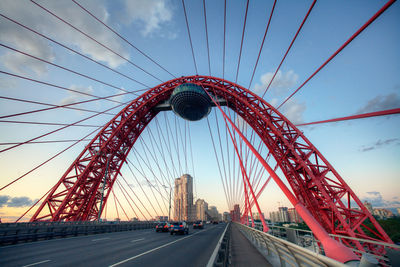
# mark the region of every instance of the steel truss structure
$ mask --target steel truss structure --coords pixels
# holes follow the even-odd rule
[[[338,173],[302,133],[292,123],[273,107],[258,96],[246,89],[234,83],[216,77],[196,75],[178,78],[169,81],[152,88],[130,103],[107,124],[85,148],[49,193],[30,221],[89,221],[96,220],[102,212],[122,166],[126,161],[127,156],[138,138],[147,125],[159,112],[156,106],[168,100],[175,87],[185,83],[192,83],[200,85],[210,94],[226,101],[228,107],[244,119],[258,135],[275,159],[286,178],[293,192],[298,199],[311,213],[318,222],[330,233],[352,237],[393,243],[389,237]],[[357,241],[345,241],[346,245],[362,250],[366,250],[378,252],[383,248],[369,244],[362,245]],[[373,229],[366,227],[367,221],[372,223]],[[366,230],[373,234],[373,238],[367,235]]]

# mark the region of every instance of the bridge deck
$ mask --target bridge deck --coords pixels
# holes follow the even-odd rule
[[[272,266],[258,251],[249,241],[239,230],[235,224],[232,224],[231,231],[231,250],[232,256],[231,263],[232,261],[232,266],[236,267],[265,266]]]

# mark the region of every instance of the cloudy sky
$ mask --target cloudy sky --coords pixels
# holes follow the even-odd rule
[[[88,110],[102,111],[116,107],[106,114],[96,116],[81,123],[93,126],[102,126],[123,107],[115,103],[132,101],[137,96],[124,92],[146,89],[176,77],[196,74],[181,1],[175,0],[83,0],[79,1],[21,0],[2,0],[0,6],[0,151],[55,130],[52,134],[34,141],[76,140],[88,135],[87,139],[93,138],[94,127],[70,127],[57,131],[65,124],[73,123],[93,115]],[[400,107],[400,34],[398,30],[400,14],[400,3],[396,2],[363,32],[279,110],[296,124]],[[290,43],[312,2],[308,0],[290,0],[277,3],[254,76],[251,80],[273,1],[250,1],[239,70],[236,78],[247,1],[227,1],[225,61],[223,65],[224,1],[205,1],[210,58],[209,68],[203,6],[201,1],[185,1],[194,54],[199,74],[223,77],[263,95]],[[378,207],[399,207],[400,177],[400,115],[301,127],[305,135],[321,152],[362,200],[368,200]],[[318,1],[263,99],[277,107],[297,88],[356,31],[387,2],[382,0]],[[50,162],[0,192],[0,217],[4,220],[14,220],[54,185],[84,147],[86,143],[79,143]],[[196,182],[196,197],[204,199],[222,211],[228,210],[206,120],[188,125],[192,133],[193,163],[185,170],[193,174]],[[72,144],[67,142],[39,143],[22,145],[0,153],[0,187],[23,175]],[[289,203],[272,182],[259,202],[266,213]],[[93,96],[117,95],[109,101],[92,101],[78,105],[27,114],[22,113],[93,99]],[[130,187],[137,188],[156,182],[154,178],[147,182],[137,169],[138,183]],[[171,123],[186,125],[182,120],[168,114]],[[215,114],[210,113],[211,128],[215,130]],[[104,25],[84,11],[77,3],[99,19]],[[25,122],[44,122],[58,125],[29,124]],[[144,142],[150,142],[150,132],[143,137]],[[163,114],[160,118],[160,124],[165,125]],[[138,151],[146,145],[138,145]]]

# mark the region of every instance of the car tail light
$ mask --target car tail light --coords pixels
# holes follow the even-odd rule
[[[169,226],[165,225],[164,228],[167,228]]]
[[[183,227],[183,225],[180,225],[180,227]]]

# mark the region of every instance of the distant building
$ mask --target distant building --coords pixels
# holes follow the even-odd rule
[[[366,209],[372,214],[373,214],[374,210],[371,203],[370,203],[366,201],[363,203]]]
[[[280,222],[279,213],[278,211],[272,211],[274,212],[270,212],[270,219],[272,223],[279,222]]]
[[[227,222],[231,221],[231,217],[229,212],[224,212],[223,215],[223,221]]]
[[[155,219],[157,221],[168,221],[168,216],[156,216]]]
[[[193,178],[188,174],[184,174],[179,178],[175,179],[174,198],[174,220],[179,221],[194,221],[194,217],[193,210],[194,212],[193,201]]]
[[[289,208],[288,211],[289,218],[289,222],[294,223],[299,223],[303,222],[303,220],[299,215],[295,209],[296,208]]]
[[[254,220],[258,220],[261,221],[261,217],[259,213],[258,212],[254,212],[253,215]],[[262,217],[265,218],[264,213],[262,213]]]
[[[288,209],[287,207],[279,207],[279,221],[282,222],[289,222],[289,218]]]
[[[393,212],[387,209],[374,209],[373,214],[373,215],[377,216],[381,219],[391,218],[395,216],[394,215]]]
[[[208,212],[212,220],[219,220],[219,213],[216,207],[214,206],[210,206]]]
[[[232,221],[239,222],[240,220],[240,215],[241,217],[239,204],[236,204],[235,203],[234,208],[231,212],[231,217]]]
[[[135,218],[131,218],[131,221],[139,221],[138,218],[134,217]]]
[[[207,219],[206,212],[208,209],[208,203],[202,199],[197,199],[196,203],[195,204],[195,208],[196,220],[206,221]]]

